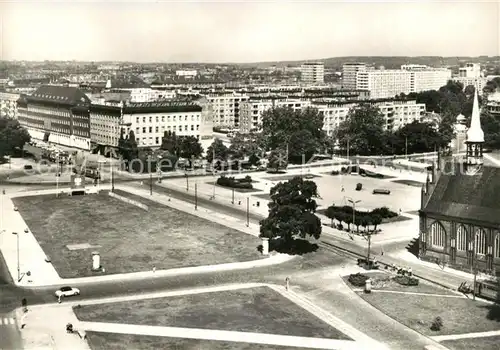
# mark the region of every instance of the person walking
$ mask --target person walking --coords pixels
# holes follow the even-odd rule
[[[60,305],[61,301],[61,295],[59,295],[58,298],[58,302]]]
[[[156,270],[156,266],[154,265],[153,265],[152,271],[154,274]]]
[[[287,276],[285,280],[285,285],[286,283],[285,287],[288,292],[289,288],[290,278]]]

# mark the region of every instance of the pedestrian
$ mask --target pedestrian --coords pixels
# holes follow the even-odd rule
[[[155,273],[156,269],[155,265],[153,265],[152,272]]]
[[[26,321],[25,323],[26,317],[26,312],[21,318],[21,329],[24,329],[26,325]]]
[[[58,302],[60,305],[61,301],[61,295],[59,295],[58,298]]]
[[[408,269],[408,274],[411,278],[412,274],[412,269],[410,266]]]
[[[344,192],[345,190],[343,184],[341,187],[341,192]]]
[[[400,217],[402,214],[402,210],[400,207],[399,212]]]
[[[285,280],[286,286],[285,286],[287,291],[289,290],[289,286],[290,278],[287,276]]]

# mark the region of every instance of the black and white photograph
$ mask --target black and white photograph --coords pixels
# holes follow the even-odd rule
[[[144,0],[0,0],[0,350],[489,350],[500,349],[500,0],[351,1],[347,0],[192,1]]]

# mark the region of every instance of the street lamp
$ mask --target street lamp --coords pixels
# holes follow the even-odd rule
[[[17,241],[17,278],[18,282],[21,280],[22,276],[21,277],[20,266],[20,235],[16,232],[12,232],[13,235],[16,235]],[[30,231],[26,228],[23,232],[27,233]]]
[[[354,201],[353,199],[349,198],[347,198],[348,202],[350,202],[352,204],[353,212],[353,224],[355,227],[355,210],[356,204],[361,202],[361,200]]]

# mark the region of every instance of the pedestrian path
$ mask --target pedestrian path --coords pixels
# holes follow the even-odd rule
[[[355,350],[367,349],[363,345],[353,341],[319,338],[303,337],[273,334],[207,329],[153,326],[130,324],[102,323],[103,322],[81,322],[79,326],[88,331],[111,333],[180,338],[234,342],[238,342],[256,344],[262,344],[272,346],[283,346],[316,349],[321,349]],[[371,346],[370,349],[385,349],[379,346],[379,348]]]
[[[443,294],[425,293],[413,292],[400,291],[386,290],[372,289],[371,292],[376,293],[400,294],[425,296],[445,298],[467,298],[463,295],[459,295],[459,294],[455,295]],[[362,292],[365,290],[363,289],[355,288],[357,289],[353,289],[353,291],[358,292]]]
[[[450,340],[468,339],[475,338],[482,338],[487,337],[500,336],[500,330],[496,330],[498,331],[479,332],[471,333],[460,334],[448,335],[432,336],[431,338],[436,341],[440,342]]]

